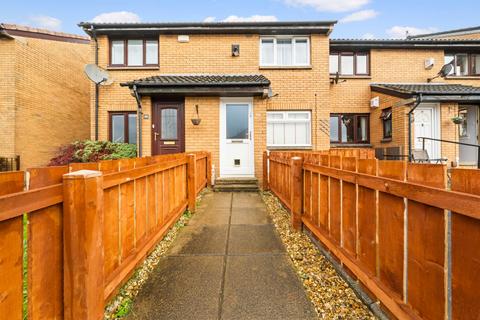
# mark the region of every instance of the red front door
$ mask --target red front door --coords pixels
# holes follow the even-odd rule
[[[185,133],[184,98],[171,100],[161,99],[153,103],[152,124],[152,151],[153,155],[180,153],[185,151]]]

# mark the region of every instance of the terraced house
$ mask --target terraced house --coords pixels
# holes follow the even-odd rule
[[[393,156],[399,158],[417,155],[414,150],[424,148],[430,158],[445,158],[450,165],[474,165],[478,159],[476,148],[431,139],[478,144],[478,104],[480,100],[480,52],[480,41],[469,37],[445,38],[429,36],[399,40],[365,40],[329,39],[335,23],[331,21],[312,22],[184,23],[79,23],[92,39],[92,61],[108,71],[113,81],[110,85],[92,86],[92,92],[98,89],[98,99],[92,94],[91,112],[92,116],[91,135],[98,138],[139,144],[140,155],[149,155],[198,150],[211,150],[216,176],[260,176],[262,171],[262,152],[266,149],[324,149],[340,147],[376,147],[378,157]],[[446,63],[452,66],[442,69],[449,72],[441,77],[436,76]]]

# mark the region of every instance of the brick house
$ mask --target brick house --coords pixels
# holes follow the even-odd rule
[[[9,24],[0,24],[0,72],[2,76],[0,82],[0,158],[20,157],[21,168],[46,165],[60,146],[76,140],[89,138],[89,83],[82,70],[89,57],[89,38],[85,37]]]
[[[98,110],[93,97],[91,105],[91,137],[138,143],[142,156],[180,151],[210,150],[217,176],[260,176],[262,171],[262,152],[267,149],[300,149],[315,150],[333,147],[369,147],[388,150],[399,155],[408,155],[408,124],[405,113],[415,105],[419,95],[440,110],[441,138],[455,139],[457,128],[449,119],[458,114],[459,105],[467,101],[471,105],[480,102],[477,88],[471,86],[480,86],[480,78],[475,74],[464,74],[463,53],[467,54],[467,61],[476,62],[480,41],[471,39],[333,40],[329,38],[335,21],[314,22],[193,23],[149,23],[125,24],[79,23],[92,38],[92,61],[109,71],[113,84],[99,87]],[[457,147],[445,146],[440,149],[429,142],[427,146],[431,157],[444,156],[455,163],[460,154]],[[459,73],[428,83],[427,79],[435,77],[444,64],[453,59]],[[438,87],[448,91],[442,99],[423,91]],[[385,87],[392,84],[424,84],[406,93],[402,87]],[[421,119],[418,112],[432,105],[420,105],[412,118]],[[420,124],[412,126],[412,142],[416,137],[414,131]],[[437,137],[437,131],[431,130],[432,138]],[[469,72],[477,69],[468,67]]]

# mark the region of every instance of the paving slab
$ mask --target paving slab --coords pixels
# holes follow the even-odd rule
[[[188,257],[167,257],[162,260],[144,286],[135,300],[132,311],[128,319],[204,320],[218,319],[219,307],[219,295],[221,288],[222,279],[221,275],[223,270],[224,258],[220,256],[190,256]]]
[[[233,196],[232,203],[232,207],[243,208],[260,208],[265,207],[265,205],[263,201],[260,197],[258,193],[234,193]]]
[[[271,320],[316,319],[316,314],[302,286],[292,268],[291,263],[286,256],[231,256],[227,257],[227,263],[224,294],[221,318],[227,320],[240,319],[244,320],[253,319]]]
[[[243,224],[252,225],[267,224],[271,224],[272,222],[266,212],[266,208],[241,208],[233,207],[232,212],[231,225]]]
[[[228,229],[228,225],[203,225],[199,226],[187,226],[185,232],[180,233],[178,237],[169,252],[169,255],[184,255],[188,254],[193,255],[203,254],[220,255],[218,254],[224,255],[226,250],[226,246]]]
[[[284,246],[276,232],[273,225],[231,225],[228,250],[228,255],[243,254],[264,254],[268,253],[271,254],[275,253],[276,254],[285,252]]]

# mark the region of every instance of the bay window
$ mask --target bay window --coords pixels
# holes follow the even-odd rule
[[[310,66],[310,47],[309,38],[305,37],[266,37],[260,39],[260,66]]]
[[[368,75],[370,74],[369,65],[369,52],[331,52],[329,58],[329,71],[332,76],[338,73],[343,76],[357,76]]]
[[[267,113],[267,146],[272,147],[307,147],[311,146],[311,111],[272,111]]]
[[[454,68],[448,75],[455,76],[480,76],[480,54],[458,53],[445,53],[445,64],[452,64]]]
[[[152,40],[140,39],[119,39],[110,41],[110,66],[115,67],[139,67],[158,66],[158,57],[159,53],[158,44],[158,40],[150,39]]]
[[[331,114],[330,119],[330,142],[336,144],[364,144],[369,143],[369,114]]]

